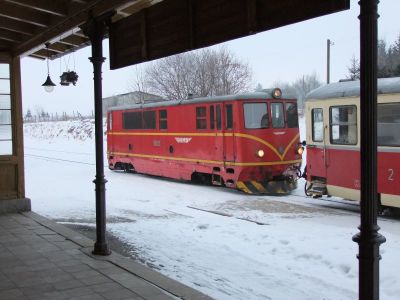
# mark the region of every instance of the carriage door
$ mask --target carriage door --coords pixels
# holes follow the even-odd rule
[[[307,155],[307,171],[310,176],[315,178],[316,177],[326,178],[326,132],[324,122],[324,112],[322,108],[311,108],[311,130],[307,130],[308,132]]]
[[[224,158],[224,162],[234,162],[236,158],[234,138],[234,129],[233,112],[233,108],[232,104],[224,104],[224,117],[223,132],[223,136],[224,152],[223,150]]]

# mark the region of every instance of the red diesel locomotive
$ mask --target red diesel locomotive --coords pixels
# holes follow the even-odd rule
[[[307,157],[307,174],[306,193],[315,197],[326,195],[338,196],[350,200],[360,200],[360,81],[348,81],[326,85],[311,92],[306,98]],[[400,208],[400,89],[400,78],[378,78],[378,175],[378,190],[381,208],[390,207]]]
[[[296,99],[283,99],[280,88],[246,94],[201,98],[195,98],[184,100],[159,102],[127,107],[119,107],[109,110],[107,114],[107,147],[109,168],[113,170],[122,170],[183,180],[200,180],[215,185],[221,185],[241,190],[247,193],[263,193],[272,194],[287,193],[295,188],[301,162],[302,147],[299,143],[299,131]]]

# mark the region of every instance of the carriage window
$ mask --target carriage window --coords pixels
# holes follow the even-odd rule
[[[324,137],[324,133],[323,116],[323,112],[322,108],[314,108],[311,113],[312,115],[312,140],[315,142],[322,142]]]
[[[233,105],[229,104],[225,106],[226,110],[226,129],[233,129],[233,117],[232,106]]]
[[[221,115],[221,109],[220,105],[216,105],[216,122],[217,130],[221,130],[221,125],[222,123],[221,118],[222,120]]]
[[[143,129],[142,118],[142,113],[140,112],[124,112],[123,115],[123,129]]]
[[[11,96],[10,79],[9,64],[0,63],[0,155],[12,155],[13,153],[12,123],[11,111]]]
[[[285,104],[286,110],[286,115],[287,127],[290,128],[297,128],[298,126],[298,117],[297,104],[295,103],[287,103]]]
[[[338,107],[330,107],[330,140],[332,144],[355,145],[357,144],[357,110],[356,106],[342,106]]]
[[[283,104],[281,103],[271,103],[271,112],[272,124],[273,128],[283,128],[285,125],[284,119]]]
[[[143,122],[144,120],[143,128],[146,129],[156,129],[156,112],[154,111],[144,111],[143,114]]]
[[[267,103],[245,103],[243,106],[244,110],[245,126],[245,128],[250,129],[268,128],[269,124]]]
[[[214,111],[214,106],[210,106],[210,129],[214,129],[215,127]]]
[[[196,107],[196,128],[199,129],[207,129],[206,109],[206,107]]]
[[[162,129],[166,129],[168,128],[167,119],[167,110],[160,110],[159,113],[159,128]]]
[[[378,146],[400,146],[400,103],[386,103],[384,104],[378,104],[378,125],[377,123],[378,129]]]

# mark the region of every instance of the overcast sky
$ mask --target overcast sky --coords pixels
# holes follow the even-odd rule
[[[331,48],[331,83],[347,76],[347,68],[353,55],[359,59],[359,6],[357,0],[350,0],[351,4],[350,10],[280,28],[224,43],[236,56],[248,63],[253,71],[253,81],[254,87],[258,82],[265,88],[270,87],[277,82],[292,82],[301,76],[316,72],[322,82],[326,82],[326,49],[327,39],[331,39],[335,43]],[[78,111],[82,114],[91,113],[93,109],[93,68],[88,59],[91,54],[91,48],[87,47],[72,54],[50,62],[50,76],[57,85],[52,93],[46,93],[41,86],[47,77],[46,62],[30,58],[22,58],[23,107],[25,113],[29,108],[34,112],[40,107],[51,113],[57,113]],[[103,66],[103,97],[129,92],[129,82],[133,81],[135,67],[128,67],[113,71],[109,71],[108,46],[108,40],[104,40],[104,55],[107,59]],[[392,44],[400,33],[399,13],[400,9],[400,0],[381,0],[379,6],[379,39],[385,39],[388,44]],[[68,69],[78,72],[79,78],[76,86],[63,87],[59,85],[59,76]]]

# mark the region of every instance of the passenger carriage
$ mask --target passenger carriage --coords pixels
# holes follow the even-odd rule
[[[331,84],[321,87],[311,92],[306,98],[307,160],[307,180],[306,193],[316,197],[324,195],[338,196],[351,200],[360,200],[360,81],[345,81]],[[378,141],[378,191],[382,207],[400,207],[400,78],[384,78],[378,80],[378,113],[377,117]]]

